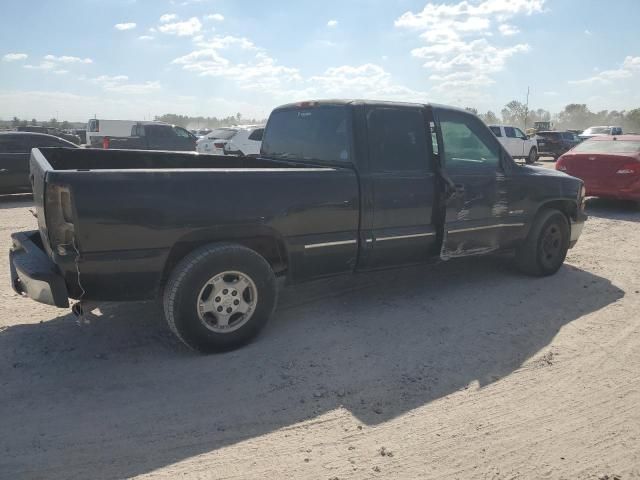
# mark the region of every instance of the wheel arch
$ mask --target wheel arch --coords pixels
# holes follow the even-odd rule
[[[205,245],[217,243],[231,243],[244,246],[254,251],[264,257],[271,267],[276,275],[286,275],[289,269],[289,253],[283,238],[276,230],[262,226],[254,226],[246,227],[240,226],[238,227],[217,227],[197,230],[185,235],[176,241],[170,251],[166,261],[161,279],[161,288],[165,285],[172,271],[179,262],[193,251]]]
[[[578,206],[576,201],[565,198],[561,199],[551,199],[544,202],[539,206],[534,217],[535,218],[542,210],[547,209],[556,209],[560,211],[565,214],[570,225],[572,220],[576,220],[578,216]]]

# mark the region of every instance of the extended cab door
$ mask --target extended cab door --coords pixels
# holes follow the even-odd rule
[[[442,109],[433,109],[437,124],[439,155],[443,176],[448,184],[443,238],[441,256],[447,258],[488,252],[498,249],[511,228],[522,227],[522,223],[510,218],[509,205],[509,180],[504,167],[507,161],[503,153],[504,151],[496,138],[480,119],[475,116],[462,111]]]
[[[365,105],[363,122],[366,126],[366,142],[368,149],[368,164],[361,171],[363,203],[363,215],[361,233],[361,255],[359,264],[362,268],[371,269],[424,261],[437,255],[437,232],[433,220],[433,210],[436,186],[428,130],[424,109],[416,106],[395,106]]]

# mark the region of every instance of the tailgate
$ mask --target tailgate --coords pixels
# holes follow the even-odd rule
[[[34,204],[36,212],[38,226],[43,242],[48,254],[51,255],[48,238],[45,218],[45,207],[46,179],[47,173],[53,169],[39,149],[35,148],[31,150],[30,165],[30,180],[32,187]]]

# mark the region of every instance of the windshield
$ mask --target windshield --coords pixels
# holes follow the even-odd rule
[[[348,111],[346,106],[326,106],[303,109],[291,109],[279,110],[272,113],[264,136],[261,153],[266,156],[284,159],[325,161],[330,162],[346,162],[350,160]]]
[[[216,129],[211,132],[206,138],[213,139],[219,139],[226,140],[230,139],[237,133],[237,129],[226,128]]]
[[[636,153],[640,152],[640,141],[635,140],[631,141],[627,140],[594,140],[592,141],[586,141],[576,146],[572,151],[578,153]]]
[[[611,130],[609,127],[591,127],[583,132],[584,135],[605,134],[609,134]]]

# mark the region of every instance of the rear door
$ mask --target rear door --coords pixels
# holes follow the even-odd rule
[[[419,107],[391,106],[366,106],[364,112],[366,117],[368,156],[367,171],[361,174],[365,209],[361,233],[362,256],[360,266],[370,269],[425,261],[437,254],[437,233],[433,218],[433,212],[436,188],[430,141],[424,109]]]
[[[438,125],[440,156],[444,173],[450,183],[445,216],[444,235],[441,254],[443,259],[493,251],[500,247],[504,229],[523,226],[522,224],[508,220],[509,208],[509,180],[502,167],[503,150],[496,138],[476,116],[460,111],[433,109]]]

